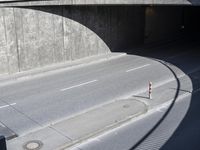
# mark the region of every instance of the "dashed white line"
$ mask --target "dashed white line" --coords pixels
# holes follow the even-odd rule
[[[16,103],[13,103],[11,104],[0,106],[0,109],[5,108],[11,106],[16,105]]]
[[[72,89],[78,87],[82,86],[93,83],[99,81],[97,80],[94,80],[86,82],[76,85],[66,88],[60,90],[60,91],[64,91]]]
[[[126,71],[127,73],[133,71],[146,67],[151,65],[149,64],[147,64],[145,65],[131,69],[130,69]]]

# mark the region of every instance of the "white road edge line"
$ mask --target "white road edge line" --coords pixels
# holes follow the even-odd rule
[[[0,109],[5,108],[11,106],[16,105],[16,103],[11,103],[13,104],[3,105],[5,106],[0,106]]]
[[[146,67],[151,65],[149,64],[147,64],[145,65],[131,69],[130,69],[126,71],[127,73],[133,71]]]
[[[59,90],[63,92],[64,91],[78,87],[89,84],[99,81],[97,80],[94,80],[86,82],[76,85],[66,88]]]

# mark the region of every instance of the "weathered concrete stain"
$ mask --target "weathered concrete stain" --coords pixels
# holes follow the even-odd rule
[[[94,55],[108,53],[112,50],[116,50],[129,47],[133,44],[142,43],[143,41],[144,8],[140,7],[139,8],[133,7],[90,7],[86,6],[82,7],[64,6],[49,6],[47,7],[30,7],[0,8],[0,58],[0,74],[9,74],[41,67],[57,63],[62,63],[67,61],[71,61]]]

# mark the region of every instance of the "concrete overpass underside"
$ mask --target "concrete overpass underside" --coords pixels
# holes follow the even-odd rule
[[[199,5],[200,3],[198,0],[0,0],[2,6],[22,6],[45,5]]]
[[[161,43],[167,41],[172,41],[181,38],[198,39],[199,31],[199,17],[200,11],[199,7],[193,7],[193,5],[199,5],[200,1],[176,0],[173,1],[169,0],[98,0],[80,0],[24,1],[5,1],[0,1],[0,75],[7,75],[52,65],[69,62],[91,56],[104,54],[112,52],[124,52],[135,53],[140,46]]]

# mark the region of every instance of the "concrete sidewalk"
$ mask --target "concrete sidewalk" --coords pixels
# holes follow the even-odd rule
[[[132,119],[133,118],[145,113],[147,109],[146,105],[142,102],[138,101],[134,99],[127,99],[123,100],[118,100],[92,109],[82,114],[72,117],[68,119],[49,126],[45,128],[32,133],[12,140],[7,143],[9,143],[8,148],[10,150],[15,150],[16,147],[20,150],[31,145],[34,145],[34,142],[42,143],[42,150],[60,149],[73,146],[78,143],[83,142],[98,135],[108,131]]]

